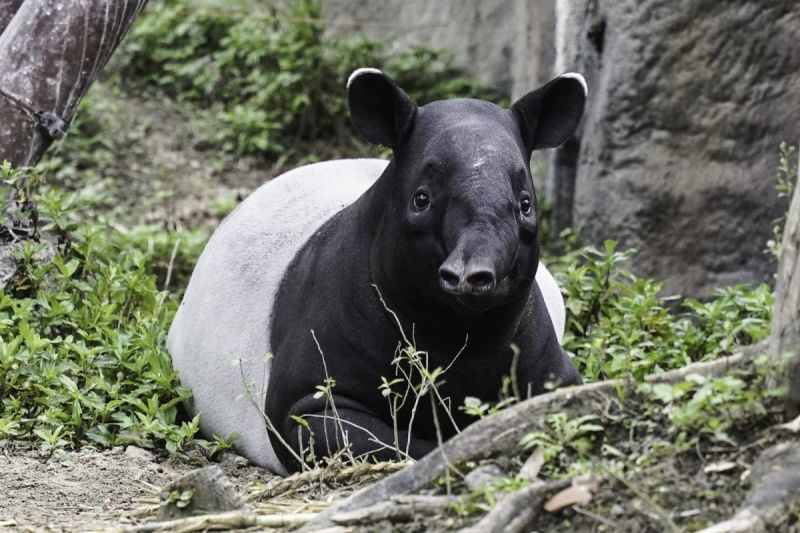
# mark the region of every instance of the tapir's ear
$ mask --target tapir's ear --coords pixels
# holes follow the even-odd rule
[[[587,96],[587,85],[582,75],[575,73],[567,73],[522,97],[512,105],[511,110],[519,126],[526,148],[529,152],[535,149],[556,147],[569,139],[574,133],[582,117]]]
[[[410,132],[417,109],[416,104],[387,76],[377,69],[362,68],[352,72],[347,84],[349,109],[351,121],[357,132],[369,142],[393,148],[397,147]]]

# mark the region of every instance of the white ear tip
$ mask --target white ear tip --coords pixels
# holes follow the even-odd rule
[[[574,79],[580,83],[583,88],[584,94],[586,96],[588,96],[588,87],[586,82],[583,76],[578,73],[571,72],[562,75],[561,78],[570,78]]]
[[[349,88],[354,80],[359,76],[366,74],[384,74],[379,69],[373,68],[359,68],[352,72],[348,79],[346,87]]]

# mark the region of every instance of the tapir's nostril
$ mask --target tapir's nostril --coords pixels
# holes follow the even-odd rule
[[[451,294],[458,295],[490,293],[496,286],[494,271],[490,268],[483,267],[473,268],[469,268],[465,271],[459,269],[459,264],[452,264],[447,262],[440,267],[438,272],[439,276],[440,284],[443,290]]]
[[[466,279],[467,284],[475,291],[480,292],[492,290],[495,285],[495,278],[494,273],[488,270],[479,270],[479,271],[468,273]]]
[[[460,279],[459,275],[449,268],[445,266],[441,266],[439,270],[439,274],[440,282],[441,286],[446,290],[456,290],[460,283]]]

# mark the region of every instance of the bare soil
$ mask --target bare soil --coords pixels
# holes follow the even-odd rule
[[[75,179],[61,184],[77,190],[95,188],[102,195],[101,206],[113,213],[113,218],[132,225],[147,224],[162,224],[168,228],[176,226],[213,229],[226,212],[253,190],[282,170],[277,164],[250,158],[232,158],[214,150],[209,139],[213,134],[209,111],[192,109],[172,101],[166,101],[140,96],[129,96],[118,94],[99,81],[92,88],[90,114],[103,130],[97,135],[104,137],[113,154],[110,158],[102,157],[89,172],[79,172]]]
[[[121,94],[102,82],[96,82],[90,91],[91,105],[88,112],[101,130],[98,135],[112,152],[94,160],[86,172],[79,171],[58,184],[77,190],[93,190],[102,195],[100,210],[113,213],[113,218],[128,224],[160,224],[170,229],[176,227],[214,229],[223,216],[255,189],[273,177],[303,164],[349,157],[378,157],[383,153],[380,149],[359,140],[353,136],[345,136],[336,144],[328,140],[296,143],[289,139],[283,141],[289,147],[280,159],[233,156],[221,150],[215,137],[217,123],[214,109],[202,109],[177,102],[141,95]]]
[[[8,446],[0,452],[0,531],[88,531],[110,526],[132,524],[152,518],[158,506],[158,489],[203,464],[161,452],[151,452],[132,447],[118,447],[102,451],[91,449],[72,451],[59,451],[48,457],[22,443]],[[228,453],[219,464],[240,492],[245,493],[251,488],[274,477],[268,472],[260,468],[246,465]]]

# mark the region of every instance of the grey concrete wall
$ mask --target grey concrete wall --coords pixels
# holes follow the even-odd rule
[[[447,50],[454,54],[457,64],[482,83],[503,90],[512,98],[518,97],[542,83],[549,76],[555,53],[553,42],[554,16],[553,0],[443,0],[432,2],[416,0],[322,0],[330,34],[362,33],[370,37],[394,42],[397,46],[420,45]]]

